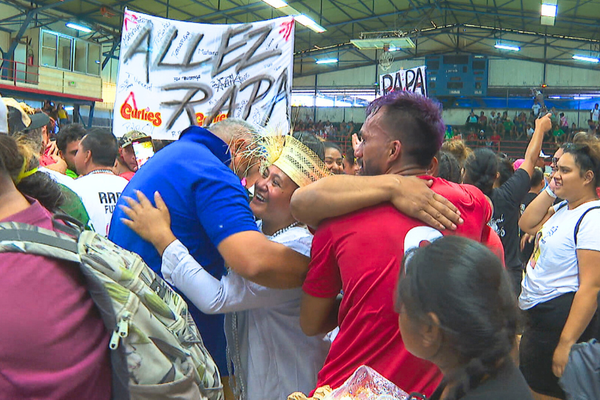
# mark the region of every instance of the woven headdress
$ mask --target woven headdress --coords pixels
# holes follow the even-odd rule
[[[274,165],[281,169],[290,179],[300,187],[303,187],[331,174],[322,160],[309,148],[291,135],[270,135],[262,137],[263,147],[266,153],[266,168],[270,165]]]

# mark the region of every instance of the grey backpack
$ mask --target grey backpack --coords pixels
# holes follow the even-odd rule
[[[107,330],[112,333],[110,342],[112,371],[112,399],[171,399],[222,400],[224,396],[218,369],[203,343],[199,332],[189,313],[187,304],[165,281],[154,273],[137,254],[127,251],[94,232],[81,230],[55,221],[55,227],[66,234],[59,233],[23,223],[0,223],[0,252],[19,252],[61,259],[80,269],[86,281],[88,290],[101,315]]]

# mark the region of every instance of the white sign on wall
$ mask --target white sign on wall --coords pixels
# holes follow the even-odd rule
[[[380,86],[381,94],[384,95],[396,90],[404,90],[422,94],[423,96],[427,96],[426,66],[421,66],[412,69],[400,70],[396,72],[380,75]]]
[[[156,139],[177,139],[181,131],[193,124],[204,126],[228,117],[241,118],[258,125],[275,124],[285,129],[289,128],[294,40],[294,18],[288,17],[245,24],[227,25],[200,24],[166,19],[126,10],[122,33],[113,129],[116,137],[133,130],[143,131]]]

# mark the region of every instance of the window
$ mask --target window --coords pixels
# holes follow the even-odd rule
[[[59,68],[71,70],[71,51],[72,41],[70,38],[60,37],[59,36],[58,41],[57,67]]]
[[[100,44],[95,43],[48,31],[43,30],[41,40],[41,65],[45,66],[58,68],[66,70],[99,76],[101,71],[101,48]]]
[[[75,49],[74,64],[73,71],[96,75],[100,75],[101,53],[101,48],[99,44],[87,42],[80,39],[75,39]]]
[[[92,43],[88,43],[88,62],[87,73],[89,74],[100,75],[100,46]]]
[[[74,63],[73,70],[77,72],[87,73],[87,43],[81,40],[75,39],[75,48]]]
[[[57,35],[51,32],[44,31],[42,37],[42,46],[41,65],[47,66],[56,67],[57,41]]]

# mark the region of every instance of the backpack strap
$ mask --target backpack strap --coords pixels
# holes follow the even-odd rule
[[[561,209],[565,207],[566,205],[567,207],[568,202],[565,200],[564,200],[559,203],[559,207],[557,208],[555,212],[556,212]]]
[[[20,252],[55,258],[78,263],[81,261],[78,251],[77,239],[68,236],[59,234],[49,230],[28,224],[11,222],[5,223],[0,223],[0,252]]]
[[[574,231],[574,242],[577,247],[577,237],[580,227],[582,221],[586,214],[591,211],[595,209],[600,209],[600,206],[596,206],[588,209],[583,213],[577,222]]]

